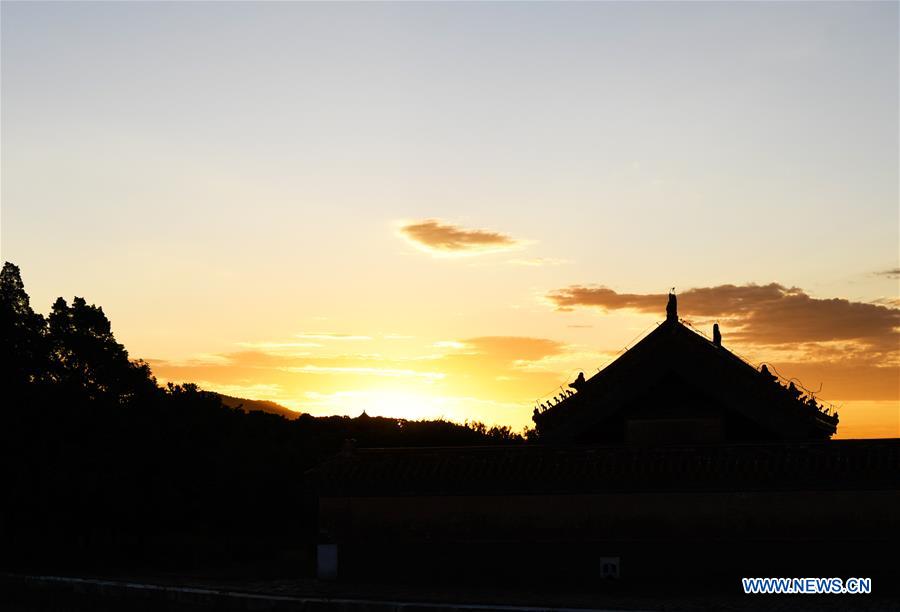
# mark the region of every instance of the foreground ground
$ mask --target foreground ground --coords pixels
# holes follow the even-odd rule
[[[744,595],[738,592],[706,592],[681,585],[657,586],[651,590],[612,584],[591,587],[532,585],[510,588],[484,586],[456,587],[396,585],[334,584],[308,579],[287,579],[245,580],[232,576],[188,576],[164,574],[122,576],[114,574],[88,577],[5,574],[0,577],[0,608],[13,612],[134,610],[138,612],[163,611],[185,612],[211,610],[301,610],[363,612],[482,610],[676,610],[694,611],[795,610],[898,610],[900,602],[882,594],[845,596],[794,596]]]

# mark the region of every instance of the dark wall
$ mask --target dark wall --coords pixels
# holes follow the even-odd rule
[[[877,576],[881,580],[900,578],[895,553],[900,541],[900,491],[731,491],[727,492],[617,493],[574,495],[348,497],[320,499],[320,528],[338,544],[341,578],[354,580],[371,578],[461,580],[480,581],[484,576],[511,581],[550,580],[586,584],[599,579],[600,557],[620,557],[622,578],[668,580],[680,577],[719,580],[737,579],[743,576]]]

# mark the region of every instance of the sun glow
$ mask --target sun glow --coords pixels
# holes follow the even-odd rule
[[[310,392],[306,393],[306,408],[321,414],[344,414],[352,417],[359,416],[363,411],[370,416],[395,417],[405,419],[436,419],[463,420],[451,401],[445,398],[399,389],[363,389],[359,390],[340,391],[329,394]]]

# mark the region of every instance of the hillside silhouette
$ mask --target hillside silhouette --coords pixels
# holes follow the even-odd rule
[[[359,447],[454,446],[520,443],[522,438],[503,427],[372,417],[286,415],[278,404],[244,400],[207,392],[192,384],[158,384],[146,362],[132,359],[116,338],[102,309],[81,298],[55,300],[48,317],[34,311],[17,266],[6,262],[0,274],[0,327],[2,331],[2,386],[5,397],[0,426],[0,473],[8,502],[0,508],[0,562],[6,569],[23,569],[150,566],[181,567],[293,555],[305,560],[315,536],[315,498],[303,488],[303,472],[336,452],[350,439]]]
[[[261,412],[281,416],[290,420],[298,418],[300,413],[292,410],[276,402],[267,400],[258,400],[235,397],[217,393],[222,403],[229,408],[239,408],[246,412]]]

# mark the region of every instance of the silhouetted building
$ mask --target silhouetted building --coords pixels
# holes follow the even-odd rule
[[[582,374],[570,386],[578,391],[543,411],[538,411],[533,417],[540,438],[547,443],[691,443],[828,439],[837,431],[838,415],[828,413],[809,396],[805,397],[780,384],[765,366],[759,371],[722,346],[721,335],[716,324],[713,342],[678,321],[673,294],[668,303],[666,320],[638,343],[605,368],[586,381]]]
[[[877,582],[900,579],[895,551],[900,544],[900,439],[832,441],[838,420],[791,384],[785,386],[764,366],[757,370],[721,346],[720,334],[710,341],[678,321],[675,298],[671,295],[665,322],[591,379],[580,375],[570,386],[576,390],[551,407],[534,411],[540,442],[516,446],[413,449],[352,449],[307,474],[318,493],[322,577],[355,580],[489,581],[534,584],[576,582],[583,587],[611,577],[646,585],[652,581],[688,578],[739,587],[740,576],[872,576]]]

